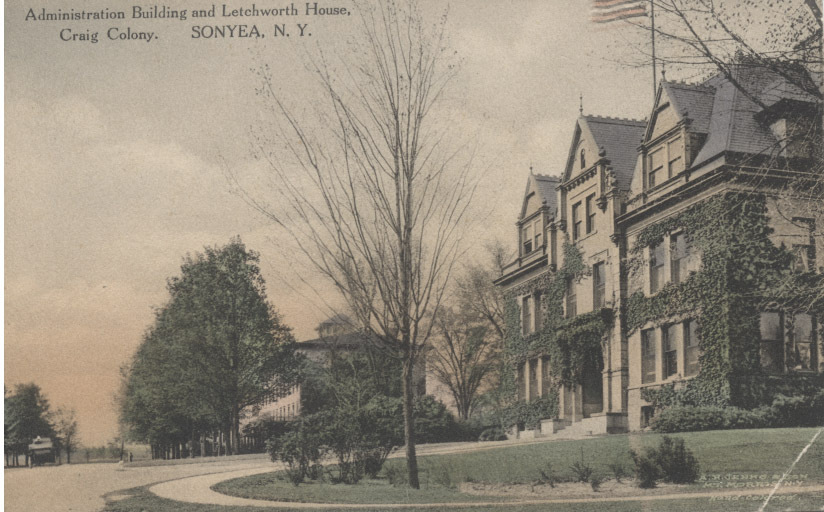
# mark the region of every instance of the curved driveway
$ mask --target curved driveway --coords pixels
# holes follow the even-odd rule
[[[327,509],[331,504],[322,503],[281,502],[234,497],[213,491],[210,487],[224,480],[273,471],[270,463],[266,468],[252,468],[215,474],[197,476],[156,484],[148,489],[155,494],[166,499],[202,504],[232,506],[248,506],[272,508],[311,509],[318,510]],[[732,489],[723,491],[678,493],[660,495],[584,498],[537,499],[507,502],[466,502],[419,504],[334,504],[335,509],[379,509],[430,508],[437,509],[479,507],[505,508],[511,506],[537,505],[567,503],[597,503],[697,499],[721,496],[736,496],[742,494],[742,489]],[[817,493],[824,492],[824,485],[813,485],[801,487],[790,486],[779,489],[775,494],[799,493]],[[747,495],[762,495],[766,498],[771,488],[755,488],[746,490]]]
[[[107,463],[78,464],[30,468],[4,469],[4,504],[6,512],[58,512],[62,511],[81,512],[97,512],[104,508],[105,502],[102,495],[116,491],[170,480],[211,473],[225,474],[232,471],[254,468],[270,471],[274,468],[266,455],[252,458],[245,456],[241,458],[210,458],[194,463],[183,463],[145,467],[121,467],[117,464]]]

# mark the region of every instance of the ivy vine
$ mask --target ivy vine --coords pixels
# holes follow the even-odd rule
[[[793,306],[790,302],[782,299],[781,292],[789,286],[794,286],[794,296],[809,292],[822,285],[821,276],[813,273],[795,273],[790,270],[792,255],[785,247],[775,247],[771,240],[765,195],[731,192],[712,197],[692,206],[680,214],[644,228],[629,252],[628,270],[636,271],[643,265],[642,250],[664,242],[672,231],[682,230],[702,255],[702,268],[678,284],[669,283],[650,298],[639,292],[633,293],[625,303],[626,335],[647,325],[658,325],[675,317],[693,316],[699,320],[700,373],[683,386],[668,385],[655,389],[645,388],[641,396],[657,408],[675,405],[727,405],[754,406],[770,401],[773,394],[765,383],[776,379],[765,374],[760,364],[759,343],[760,337],[759,312],[770,305]],[[812,303],[810,312],[821,318],[821,305]],[[797,380],[822,380],[817,376],[800,376]]]
[[[568,319],[564,317],[563,303],[568,280],[578,280],[592,273],[592,269],[585,263],[581,252],[573,245],[565,242],[563,246],[563,265],[555,273],[545,273],[510,290],[505,297],[504,318],[506,329],[505,343],[507,360],[512,369],[508,384],[513,394],[517,393],[514,378],[514,369],[531,357],[547,355],[555,393],[560,384],[581,383],[586,372],[601,372],[603,368],[602,338],[612,322],[612,309],[603,309]],[[516,297],[540,292],[540,306],[542,325],[539,331],[525,336],[521,334],[520,316],[521,312]]]

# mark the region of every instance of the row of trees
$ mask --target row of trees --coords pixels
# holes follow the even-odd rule
[[[279,316],[266,299],[264,281],[260,274],[258,254],[247,249],[238,238],[223,247],[206,248],[204,252],[185,258],[180,275],[168,280],[169,301],[156,311],[154,326],[148,329],[133,359],[123,370],[123,387],[120,398],[120,415],[132,438],[152,445],[153,457],[174,458],[197,454],[234,454],[239,452],[239,423],[244,410],[260,404],[267,395],[272,395],[291,385],[296,367],[293,338],[289,328],[281,324]]]
[[[4,387],[4,450],[6,466],[19,466],[21,453],[24,457],[24,465],[28,465],[28,445],[38,437],[51,439],[59,453],[65,450],[67,463],[71,463],[71,456],[76,450],[79,442],[78,426],[73,409],[58,408],[56,412],[52,410],[49,401],[38,385],[31,383],[17,385],[12,392]]]

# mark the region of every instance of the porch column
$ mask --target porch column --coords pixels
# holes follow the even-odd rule
[[[543,357],[539,357],[537,360],[537,391],[538,397],[543,397]]]
[[[524,363],[524,393],[525,401],[529,402],[531,398],[530,393],[530,381],[531,377],[530,372],[530,361],[528,358]]]

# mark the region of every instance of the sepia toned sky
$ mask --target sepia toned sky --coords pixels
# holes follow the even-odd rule
[[[259,165],[250,154],[250,129],[264,117],[254,90],[258,83],[253,70],[263,62],[272,66],[280,92],[300,98],[309,79],[300,56],[321,47],[332,50],[358,30],[354,18],[291,17],[283,23],[310,23],[311,37],[270,38],[274,20],[260,18],[196,20],[132,20],[130,2],[83,1],[34,3],[12,0],[5,2],[5,385],[36,381],[55,405],[77,409],[82,443],[99,445],[116,435],[116,413],[112,401],[119,382],[119,368],[129,360],[153,318],[153,309],[166,301],[165,279],[178,273],[183,256],[237,236],[259,253],[270,299],[299,340],[314,337],[314,326],[329,313],[311,289],[287,279],[296,262],[278,248],[278,231],[230,192],[223,169],[247,169]],[[588,19],[589,1],[454,1],[448,11],[450,43],[463,63],[450,93],[459,114],[454,127],[479,147],[475,164],[486,172],[476,200],[490,209],[483,230],[475,237],[479,252],[485,240],[500,237],[513,244],[515,222],[530,165],[540,173],[559,174],[565,159],[582,94],[584,113],[643,118],[651,104],[651,70],[619,66],[614,60],[642,35],[631,30],[594,30]],[[48,4],[47,10],[124,10],[127,20],[79,21],[25,21],[29,7],[37,13]],[[266,38],[193,39],[193,25],[254,23],[266,34]],[[111,41],[106,34],[111,29],[154,32],[153,41]],[[172,0],[156,5],[174,9],[210,8],[213,3]],[[98,42],[60,40],[65,28],[86,36],[98,31]],[[422,2],[428,15],[438,16],[444,2]],[[257,0],[257,7],[290,5],[282,0]],[[350,5],[339,0],[321,5]],[[306,2],[294,2],[300,11]]]

